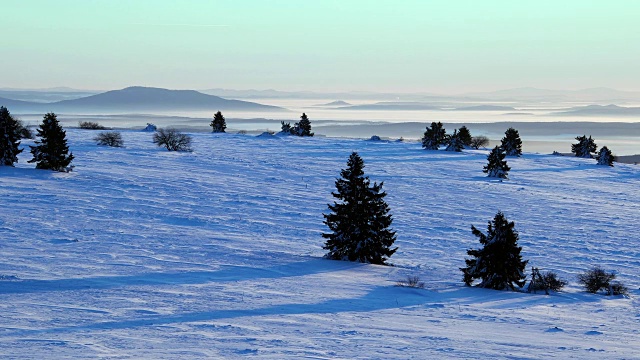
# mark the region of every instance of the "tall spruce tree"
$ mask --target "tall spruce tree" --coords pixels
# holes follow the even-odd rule
[[[518,156],[518,157],[522,155],[522,142],[518,130],[512,128],[506,130],[505,135],[501,141],[501,146],[504,150],[507,156]]]
[[[488,164],[483,168],[483,172],[487,173],[488,177],[503,178],[508,178],[508,173],[511,169],[507,164],[505,159],[506,155],[501,147],[497,146],[490,152],[487,158]]]
[[[56,114],[52,113],[47,113],[44,117],[42,123],[37,130],[37,136],[41,139],[34,141],[38,146],[30,146],[33,158],[27,162],[31,163],[36,162],[36,169],[50,169],[56,171],[69,171],[68,166],[74,158],[73,154],[69,152],[66,139],[66,133],[59,124]]]
[[[220,111],[217,111],[214,115],[213,119],[210,124],[213,133],[225,133],[226,125],[226,121],[223,115]]]
[[[386,264],[386,261],[398,248],[391,248],[396,239],[395,231],[391,230],[392,217],[389,213],[389,207],[384,200],[386,194],[382,189],[383,183],[370,185],[369,179],[363,172],[364,162],[357,153],[353,152],[347,161],[347,168],[341,171],[341,178],[336,180],[335,184],[337,191],[331,194],[340,201],[328,206],[331,214],[323,214],[325,221],[332,233],[322,233],[323,238],[327,239],[323,248],[329,251],[326,257],[330,259],[356,261],[375,264]]]
[[[14,166],[14,163],[18,162],[17,155],[23,151],[23,149],[19,149],[21,134],[21,127],[18,121],[12,116],[7,108],[3,106],[0,106],[0,166]]]
[[[469,130],[466,126],[462,126],[458,131],[458,134],[461,141],[464,146],[471,146],[472,142],[472,138],[471,134]]]
[[[607,146],[603,146],[598,153],[596,159],[597,157],[597,164],[600,165],[604,165],[614,167],[613,163],[615,160],[615,158],[612,153],[611,150],[609,150]]]
[[[587,139],[586,135],[576,137],[576,140],[578,140],[578,144],[572,144],[572,153],[574,153],[576,157],[589,158],[593,157],[592,153],[595,153],[597,149],[597,145],[590,135]]]
[[[438,150],[440,146],[446,142],[447,138],[446,131],[443,127],[443,124],[440,122],[432,122],[430,126],[427,127],[422,139],[422,147],[427,150]]]
[[[300,121],[294,124],[294,129],[293,134],[300,136],[307,136],[311,137],[315,134],[311,132],[311,125],[310,121],[307,116],[306,113],[303,113],[300,118]]]
[[[447,138],[447,146],[445,150],[448,151],[461,152],[464,147],[464,144],[457,129],[456,129],[452,135]]]
[[[507,288],[514,290],[516,286],[520,288],[524,285],[526,277],[524,273],[525,267],[528,261],[523,261],[520,253],[522,249],[518,244],[519,235],[514,228],[514,223],[507,220],[502,212],[498,212],[492,221],[488,222],[487,235],[471,225],[472,232],[478,239],[483,248],[477,249],[470,249],[466,252],[472,259],[465,259],[466,267],[459,269],[464,273],[463,280],[467,286],[471,286],[475,279],[481,279],[479,287],[501,290]]]

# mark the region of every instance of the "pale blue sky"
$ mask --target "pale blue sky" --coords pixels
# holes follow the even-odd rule
[[[183,1],[137,0],[1,0],[3,11],[0,40],[0,87],[40,88],[62,86],[90,89],[111,89],[134,85],[197,89],[214,88],[341,91],[358,90],[450,93],[526,86],[569,89],[603,86],[640,91],[640,1],[497,1],[389,1],[353,0],[325,1],[281,0]]]

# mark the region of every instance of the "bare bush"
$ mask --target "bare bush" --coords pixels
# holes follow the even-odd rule
[[[425,287],[425,283],[421,281],[419,277],[417,276],[407,276],[407,278],[406,279],[397,281],[396,286],[403,287],[407,287],[423,289]]]
[[[584,286],[585,290],[591,293],[596,293],[603,289],[606,295],[624,295],[628,293],[628,289],[622,284],[618,282],[612,283],[616,276],[614,272],[607,272],[599,266],[593,268],[586,271],[582,274],[578,274],[578,281]]]
[[[124,144],[121,134],[118,132],[104,132],[97,135],[94,139],[97,143],[97,145],[109,146],[114,147],[122,147]]]
[[[539,274],[539,277],[533,277],[528,287],[528,291],[539,291],[541,290],[547,292],[550,290],[558,292],[566,285],[567,285],[567,281],[558,277],[557,273],[550,271],[544,272],[546,273]]]
[[[473,148],[476,149],[480,149],[481,147],[485,147],[489,145],[489,138],[485,136],[475,136],[473,137],[472,137],[469,145]]]
[[[79,126],[81,129],[96,130],[105,130],[106,128],[98,123],[96,122],[85,121],[81,121],[79,122]]]
[[[173,128],[160,128],[154,133],[153,138],[153,142],[158,146],[164,146],[167,150],[172,151],[191,151],[191,143],[192,139],[189,135],[181,133],[181,132]]]
[[[21,138],[26,139],[33,139],[36,137],[35,136],[32,130],[27,127],[22,120],[16,119],[17,127],[18,132]]]

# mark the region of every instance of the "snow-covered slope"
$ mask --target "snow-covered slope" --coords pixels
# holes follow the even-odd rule
[[[640,356],[640,228],[640,173],[637,166],[617,164],[614,169],[595,165],[595,160],[533,154],[507,159],[512,169],[509,181],[488,180],[481,171],[486,162],[486,151],[456,153],[425,151],[416,143],[286,137],[260,138],[244,135],[194,133],[193,153],[173,153],[155,147],[148,132],[123,132],[126,149],[97,147],[91,139],[95,131],[67,130],[76,168],[70,174],[35,170],[26,149],[15,168],[0,167],[0,356],[4,358],[241,358],[387,359],[468,358],[634,358]],[[358,151],[365,161],[365,172],[375,181],[383,181],[398,237],[391,267],[323,260],[323,214],[334,190],[334,182],[351,151]],[[541,269],[552,270],[571,282],[565,291],[548,296],[463,287],[460,270],[468,248],[480,245],[470,231],[471,224],[481,229],[501,209],[520,233],[523,257]],[[614,272],[632,290],[629,298],[585,294],[576,282],[576,275],[597,263]],[[396,281],[417,274],[426,284],[425,290],[395,287]]]

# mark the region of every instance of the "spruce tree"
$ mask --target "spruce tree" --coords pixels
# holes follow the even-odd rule
[[[304,113],[300,116],[300,121],[294,124],[294,129],[293,133],[296,135],[301,136],[309,136],[311,137],[315,134],[311,132],[311,124],[306,114]]]
[[[448,137],[447,142],[447,146],[445,150],[450,151],[461,152],[464,147],[464,144],[457,129],[456,129],[452,135]]]
[[[370,185],[369,179],[363,172],[364,162],[357,153],[353,152],[347,161],[347,168],[341,171],[341,178],[336,180],[335,184],[337,191],[331,194],[340,201],[328,205],[331,214],[323,214],[325,221],[332,233],[322,233],[323,238],[327,239],[323,248],[329,251],[326,257],[330,259],[356,261],[375,264],[385,264],[387,260],[398,248],[391,248],[396,239],[395,231],[391,230],[392,217],[389,213],[389,207],[384,200],[386,194],[382,189],[383,183]]]
[[[284,134],[291,135],[293,131],[293,129],[290,124],[291,123],[286,123],[283,121],[281,121],[281,133]]]
[[[501,147],[497,146],[490,152],[487,158],[488,164],[483,168],[483,172],[487,173],[489,177],[504,178],[508,178],[508,171],[511,170],[507,163],[505,159],[506,155]]]
[[[518,130],[512,128],[508,128],[505,133],[505,137],[501,141],[501,146],[504,150],[507,156],[518,156],[518,157],[522,155],[522,142],[520,138]]]
[[[226,128],[226,122],[223,114],[219,111],[214,114],[214,115],[213,119],[210,124],[213,133],[224,133]]]
[[[42,123],[37,130],[37,136],[41,139],[34,141],[38,146],[30,146],[33,159],[29,160],[28,163],[36,162],[36,169],[50,169],[56,171],[69,171],[68,167],[74,157],[69,151],[66,139],[66,133],[59,124],[57,117],[54,113],[47,113],[44,117]]]
[[[14,163],[18,162],[17,155],[23,151],[23,149],[19,149],[21,134],[21,127],[17,120],[14,119],[6,107],[0,105],[0,166],[14,166]]]
[[[430,126],[427,127],[422,139],[422,147],[427,150],[438,150],[440,146],[445,143],[447,137],[446,135],[446,131],[443,127],[443,124],[440,122],[432,122]]]
[[[572,153],[574,153],[576,157],[589,158],[593,158],[592,153],[595,153],[597,149],[597,145],[590,135],[587,139],[586,135],[576,137],[576,140],[578,140],[578,144],[572,144]]]
[[[597,155],[597,164],[600,165],[605,165],[613,167],[613,163],[615,160],[615,158],[612,153],[608,148],[607,146],[603,146],[600,150]]]
[[[462,126],[458,131],[458,133],[460,140],[464,146],[471,146],[472,142],[472,138],[471,134],[469,130],[466,126]]]
[[[470,249],[466,252],[472,259],[465,259],[466,267],[459,269],[464,273],[463,280],[467,286],[471,286],[475,279],[481,279],[479,287],[501,290],[507,288],[514,290],[516,286],[521,288],[524,284],[526,277],[524,273],[525,267],[528,261],[523,261],[520,253],[522,249],[517,243],[519,238],[513,222],[508,222],[503,213],[499,211],[491,222],[489,220],[487,234],[483,233],[472,225],[472,232],[478,239],[483,248],[477,249]]]

